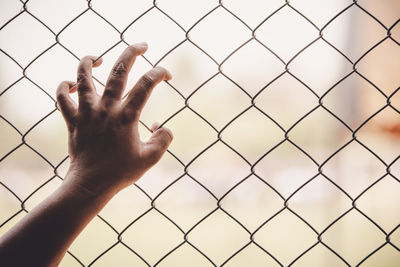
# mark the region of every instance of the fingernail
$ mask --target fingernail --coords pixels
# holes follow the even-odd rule
[[[69,88],[69,92],[74,92],[77,88],[77,84],[76,83],[72,84]]]
[[[102,58],[101,57],[93,56],[89,56],[90,60],[91,59],[93,67],[95,65],[99,66],[97,65],[99,64],[102,62]]]
[[[166,71],[166,80],[171,80],[172,79],[172,75],[167,69]]]
[[[101,57],[96,57],[95,59],[94,57],[93,64],[94,64],[103,60],[102,59]]]

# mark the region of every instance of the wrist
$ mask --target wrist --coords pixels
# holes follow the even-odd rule
[[[66,192],[70,192],[78,197],[85,199],[89,199],[93,201],[101,201],[105,200],[107,201],[110,199],[122,189],[120,185],[115,183],[115,179],[118,177],[113,176],[106,171],[89,168],[82,167],[75,164],[71,164],[69,169],[65,177],[62,187]]]

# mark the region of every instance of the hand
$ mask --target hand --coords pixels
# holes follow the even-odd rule
[[[143,54],[147,48],[147,44],[138,44],[129,47],[124,51],[115,64],[108,79],[103,96],[97,95],[92,78],[92,68],[101,65],[101,59],[96,61],[94,57],[84,57],[79,64],[76,86],[73,82],[62,82],[57,89],[57,102],[68,127],[69,139],[69,153],[71,161],[70,167],[62,185],[29,213],[0,239],[0,266],[57,266],[73,241],[84,228],[118,191],[136,181],[153,165],[160,159],[172,140],[172,134],[168,129],[160,128],[156,125],[152,126],[153,134],[147,143],[140,142],[138,131],[138,122],[141,111],[153,88],[162,81],[171,79],[171,75],[165,69],[157,67],[145,74],[129,92],[125,101],[121,100],[129,72],[137,56]],[[68,93],[78,91],[79,105],[74,104]],[[20,256],[22,250],[25,257]]]
[[[69,139],[69,154],[71,162],[69,172],[65,181],[76,186],[82,187],[90,193],[97,195],[107,193],[114,194],[125,187],[135,182],[150,168],[158,161],[167,149],[173,138],[170,129],[160,128],[156,124],[152,126],[153,133],[148,142],[141,142],[138,131],[138,123],[141,111],[155,86],[162,81],[171,79],[170,73],[163,68],[159,67],[154,68],[141,77],[134,87],[129,92],[125,100],[121,99],[125,88],[130,70],[137,56],[142,55],[147,49],[147,44],[142,43],[127,47],[116,62],[108,78],[103,95],[97,94],[92,78],[92,67],[100,66],[102,59],[95,61],[95,57],[86,57],[81,60],[78,68],[77,83],[65,81],[60,84],[57,90],[57,102],[68,127]],[[68,94],[78,91],[79,105],[77,106]]]

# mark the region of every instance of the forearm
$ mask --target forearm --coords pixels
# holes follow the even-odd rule
[[[51,195],[22,219],[22,220],[0,239],[0,266],[55,266],[60,262],[71,243],[91,220],[105,205],[112,197],[114,193],[102,194],[94,194],[83,187],[72,182],[74,177],[67,177],[66,181]],[[67,175],[71,176],[71,172]]]

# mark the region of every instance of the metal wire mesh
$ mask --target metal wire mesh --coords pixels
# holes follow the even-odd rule
[[[5,31],[19,16],[26,15],[32,18],[53,35],[54,42],[27,63],[22,63],[2,45],[0,53],[16,64],[22,73],[14,82],[1,89],[0,97],[12,91],[19,82],[27,80],[44,93],[54,104],[54,108],[43,116],[26,130],[20,129],[5,114],[0,114],[1,120],[13,128],[20,137],[20,143],[1,156],[0,164],[21,148],[27,148],[32,151],[53,170],[53,175],[25,197],[21,197],[14,187],[6,183],[0,176],[0,185],[19,202],[20,208],[14,213],[0,222],[0,229],[7,227],[16,218],[22,214],[27,213],[26,202],[34,197],[36,193],[52,181],[63,178],[59,168],[68,161],[68,157],[55,164],[27,140],[32,131],[44,121],[57,112],[56,102],[53,96],[30,76],[28,72],[33,64],[56,46],[62,47],[77,62],[80,58],[73,49],[61,41],[60,36],[81,17],[90,13],[109,25],[119,35],[118,40],[104,50],[100,56],[105,56],[115,47],[122,44],[129,45],[124,36],[127,31],[135,27],[138,22],[154,11],[168,20],[185,36],[170,49],[154,59],[143,56],[144,60],[152,66],[156,66],[180,47],[188,43],[194,46],[217,66],[217,71],[205,79],[189,94],[182,93],[182,89],[168,82],[168,87],[174,90],[175,94],[184,101],[184,105],[163,121],[163,125],[173,121],[183,112],[189,112],[207,124],[217,138],[188,160],[184,160],[172,150],[167,151],[183,169],[183,173],[176,177],[156,195],[152,196],[138,184],[134,186],[142,192],[151,203],[122,230],[117,230],[109,220],[98,214],[98,218],[116,234],[117,238],[114,243],[86,264],[72,252],[68,252],[80,266],[88,266],[96,265],[100,259],[110,252],[118,245],[122,245],[138,258],[144,265],[151,266],[162,265],[170,256],[178,251],[185,245],[191,246],[205,261],[205,265],[220,266],[231,264],[240,253],[250,246],[256,246],[279,266],[293,266],[318,246],[323,246],[344,266],[358,266],[368,262],[371,257],[388,246],[393,248],[392,253],[400,253],[399,243],[393,242],[391,238],[398,232],[400,225],[398,220],[396,226],[388,231],[367,213],[357,206],[357,201],[384,179],[393,179],[397,187],[400,181],[391,170],[400,157],[396,156],[394,160],[387,161],[367,143],[358,138],[358,134],[368,123],[386,110],[390,110],[400,114],[399,110],[392,102],[400,87],[388,93],[367,76],[358,70],[358,66],[368,55],[388,41],[400,47],[399,41],[391,33],[400,26],[400,18],[391,25],[386,25],[374,15],[373,10],[367,10],[358,0],[351,1],[320,27],[296,7],[295,1],[282,1],[274,11],[265,15],[263,20],[252,27],[221,0],[190,25],[183,26],[170,14],[160,7],[156,1],[138,16],[130,19],[130,23],[121,30],[93,7],[93,1],[83,1],[87,6],[63,26],[60,31],[55,31],[45,23],[41,17],[30,11],[29,3],[35,4],[33,0],[21,1],[21,10],[3,24],[0,28],[0,33]],[[273,83],[285,75],[289,75],[304,86],[318,100],[317,104],[288,127],[284,126],[270,114],[257,105],[257,98],[271,87]],[[344,187],[324,171],[324,167],[347,147],[355,143],[359,144],[377,161],[385,166],[385,172],[355,195],[348,193]],[[343,193],[351,205],[322,229],[318,229],[303,215],[288,204],[303,188],[321,176],[337,190]],[[221,67],[243,48],[254,41],[280,62],[284,70],[275,77],[254,94],[250,93]],[[357,126],[353,127],[332,109],[324,104],[325,97],[347,79],[356,76],[371,86],[385,99],[386,103],[378,108]],[[306,52],[317,42],[322,42],[335,50],[352,68],[322,94],[309,85],[298,74],[291,72],[291,65],[294,60]],[[223,76],[240,89],[251,103],[219,128],[189,103],[215,76]],[[303,182],[287,197],[261,174],[257,172],[258,164],[276,150],[286,144],[290,144],[296,148],[298,152],[313,162],[315,172]],[[156,204],[158,199],[184,177],[188,177],[203,189],[213,200],[217,206],[200,217],[187,231]],[[352,137],[322,160],[318,160],[299,143],[291,138],[291,134],[301,122],[321,109],[329,113],[331,117],[346,128],[346,132]],[[280,208],[261,222],[256,228],[251,230],[226,207],[223,202],[237,188],[251,178],[255,177],[274,194],[280,198],[283,204]],[[336,247],[332,247],[323,237],[350,212],[356,212],[373,225],[374,230],[384,235],[384,241],[367,253],[358,262],[350,262]],[[341,19],[347,11],[354,8],[370,18],[376,25],[384,30],[386,34],[379,40],[354,59],[323,36],[332,23]],[[197,176],[192,174],[189,169],[204,154],[216,145],[221,145],[235,153],[247,167],[249,171],[220,196],[208,188]],[[126,231],[135,227],[140,220],[151,212],[155,212],[166,219],[183,237],[181,241],[156,261],[152,262],[129,244],[124,238]],[[282,138],[255,160],[250,160],[240,149],[225,139],[223,135],[230,126],[241,119],[250,110],[255,111],[278,127]],[[286,212],[296,216],[311,232],[315,241],[288,262],[284,261],[257,239],[258,233],[270,226],[274,219]],[[283,10],[289,10],[299,16],[302,22],[307,24],[318,32],[318,36],[313,38],[291,55],[281,55],[257,35],[259,29]],[[248,241],[219,262],[189,237],[191,233],[200,228],[212,216],[219,211],[226,215],[246,233]],[[247,31],[250,35],[225,56],[215,55],[191,38],[190,34],[212,15],[221,10]],[[391,203],[395,208],[399,213],[399,203]],[[95,77],[96,81],[102,86],[101,80]],[[142,121],[143,126],[149,130],[148,125]],[[281,99],[283,106],[286,99]]]

